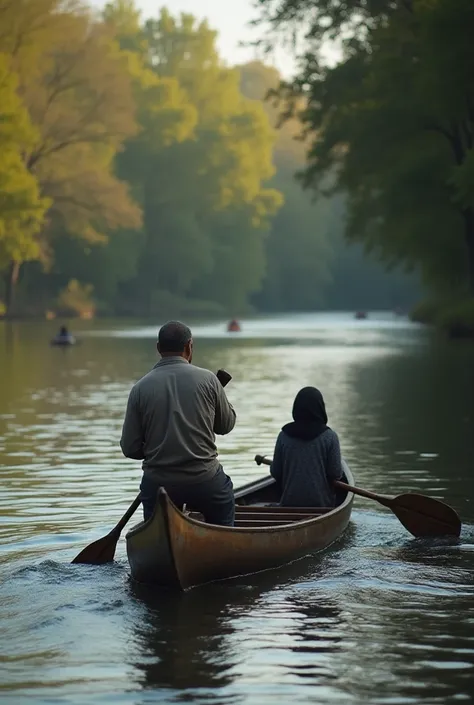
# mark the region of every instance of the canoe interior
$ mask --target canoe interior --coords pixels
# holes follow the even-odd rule
[[[235,500],[237,506],[242,506],[259,504],[278,503],[280,498],[280,492],[277,484],[272,476],[269,475],[246,484],[234,491]]]
[[[280,492],[277,484],[271,475],[246,484],[234,492],[236,504],[236,521],[257,517],[254,512],[262,512],[262,519],[273,519],[280,520],[282,516],[289,513],[302,516],[295,516],[291,521],[300,521],[307,518],[318,516],[333,510],[335,507],[279,507]],[[347,496],[347,492],[338,490],[336,494],[336,506],[342,505]],[[342,481],[349,482],[346,471],[348,465],[344,462],[344,471]],[[252,517],[247,517],[248,512],[252,512]]]
[[[316,518],[333,511],[335,507],[283,507],[279,505],[280,494],[278,486],[273,477],[269,475],[249,483],[235,490],[234,494],[236,503],[236,507],[234,528],[260,528],[276,526],[282,526]],[[201,522],[206,522],[202,514],[184,506],[179,508],[187,517]],[[343,491],[336,496],[336,506],[340,505],[345,501],[347,493]],[[344,472],[343,480],[347,483],[348,477]],[[143,526],[145,522],[141,522],[138,526]]]
[[[284,507],[258,504],[256,505],[236,505],[234,528],[245,527],[254,528],[285,525],[294,523],[317,517],[332,511],[333,507]],[[203,515],[198,512],[185,512],[186,515],[193,519],[200,521],[204,521]]]

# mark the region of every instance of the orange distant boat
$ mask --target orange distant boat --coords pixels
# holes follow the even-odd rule
[[[357,320],[362,320],[367,318],[367,313],[363,311],[357,311],[354,316]]]
[[[229,332],[239,332],[241,331],[241,327],[239,323],[235,318],[228,323],[227,330]]]

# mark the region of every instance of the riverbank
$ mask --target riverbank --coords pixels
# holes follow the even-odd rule
[[[428,299],[421,302],[415,307],[410,314],[410,319],[415,322],[421,323],[434,326],[440,330],[451,339],[474,339],[474,298],[466,298],[462,299],[454,299],[450,301],[442,300]]]
[[[144,318],[144,313],[133,307],[116,311],[99,304],[85,307],[78,306],[62,307],[46,307],[42,305],[18,305],[13,312],[7,312],[0,302],[0,320],[12,321],[41,320],[86,320],[119,318],[117,319]],[[254,312],[251,306],[241,307],[236,311],[229,311],[224,307],[212,301],[198,300],[189,300],[171,296],[159,301],[153,308],[157,315],[166,318],[172,318],[203,317],[213,319],[224,317],[240,316]]]

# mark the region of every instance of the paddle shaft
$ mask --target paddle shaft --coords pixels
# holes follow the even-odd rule
[[[385,506],[389,507],[391,502],[393,498],[389,496],[380,495],[371,491],[360,488],[355,487],[341,481],[335,481],[335,485],[341,489],[347,491],[365,498],[372,499],[380,503]]]
[[[121,532],[130,519],[139,507],[141,503],[141,496],[139,493],[126,512],[114,528],[110,533],[117,533],[120,535]]]

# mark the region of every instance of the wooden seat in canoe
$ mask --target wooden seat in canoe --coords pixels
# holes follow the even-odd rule
[[[330,511],[335,508],[319,507],[304,507],[306,508],[297,507],[261,506],[245,505],[241,506],[237,505],[235,515],[234,527],[265,526],[288,524],[302,521],[320,516]],[[199,521],[206,521],[202,513],[185,510],[183,514]]]

